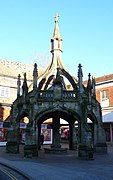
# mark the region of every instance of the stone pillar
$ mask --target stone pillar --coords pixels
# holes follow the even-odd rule
[[[96,145],[97,141],[97,133],[98,135],[97,130],[97,124],[94,124],[94,147]]]
[[[52,143],[51,148],[56,149],[57,149],[61,148],[60,141],[60,134],[59,130],[60,126],[60,118],[58,117],[54,117],[53,120],[53,145]]]
[[[41,131],[41,124],[38,124],[38,148],[40,151],[41,147],[41,143],[40,139]]]
[[[77,136],[76,133],[76,129],[74,125],[73,130],[73,149],[76,150],[77,150],[78,142]]]
[[[33,128],[28,126],[26,129],[25,145],[24,148],[24,157],[31,157],[38,156],[38,151],[36,139],[36,128]]]
[[[52,126],[53,130],[53,142],[51,146],[51,148],[44,148],[44,149],[46,153],[57,154],[63,154],[67,153],[67,150],[69,149],[65,148],[61,148],[60,139],[61,138],[59,130],[60,126],[60,118],[56,116],[56,117],[53,118]]]
[[[105,131],[102,125],[99,124],[97,127],[97,141],[95,145],[95,149],[94,147],[95,152],[100,153],[106,153],[107,151],[107,147],[106,140]]]
[[[69,149],[72,150],[77,150],[77,143],[76,130],[74,126],[74,122],[73,124],[70,124],[69,128],[70,126],[69,133],[70,133],[69,136]]]
[[[82,122],[78,121],[78,139],[77,137],[78,141],[78,145],[81,141],[81,123]]]
[[[89,127],[87,123],[83,123],[82,121],[81,126],[81,141],[78,146],[78,156],[84,159],[93,159],[94,150],[93,146],[92,135],[91,129]]]
[[[9,129],[7,135],[6,152],[9,153],[19,153],[19,123],[13,123]]]

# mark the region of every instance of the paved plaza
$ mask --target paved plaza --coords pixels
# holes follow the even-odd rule
[[[45,154],[44,150],[43,149],[39,151],[39,157],[28,158],[24,158],[23,153],[23,146],[21,146],[20,153],[18,154],[14,154],[6,153],[5,151],[5,147],[0,147],[0,162],[17,169],[18,170],[22,172],[28,176],[30,180],[59,180],[113,180],[113,146],[109,146],[108,149],[108,153],[106,154],[94,154],[94,160],[85,160],[78,158],[77,153],[76,151],[68,151],[67,154],[61,155]]]

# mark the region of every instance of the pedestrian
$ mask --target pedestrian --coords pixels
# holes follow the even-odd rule
[[[44,135],[42,134],[41,133],[40,140],[41,145],[43,145],[44,141]]]

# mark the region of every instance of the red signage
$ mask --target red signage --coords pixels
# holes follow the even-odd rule
[[[41,132],[44,136],[44,144],[52,144],[52,129],[42,129]]]

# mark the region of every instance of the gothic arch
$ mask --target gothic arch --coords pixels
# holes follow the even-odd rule
[[[60,118],[64,118],[68,123],[70,123],[72,119],[72,122],[77,121],[75,120],[80,121],[81,118],[79,114],[78,113],[71,110],[70,109],[62,108],[56,109],[58,108],[52,108],[50,109],[51,108],[45,109],[44,110],[38,113],[38,111],[35,116],[35,120],[38,124],[38,120],[39,122],[41,118],[43,123],[43,119],[47,118],[45,119],[52,117],[50,116],[54,116],[56,115],[60,117]],[[68,120],[69,117],[71,120]]]
[[[87,118],[89,118],[92,122],[94,124],[98,124],[98,120],[95,115],[95,114],[91,112],[87,114]]]
[[[22,118],[23,119],[25,117],[29,117],[29,113],[25,111],[23,111],[17,116],[16,121],[16,122],[20,122]]]
[[[70,137],[68,142],[69,144],[69,148],[70,150],[75,149],[74,134],[74,130],[75,132],[74,127],[75,121],[80,121],[80,117],[78,113],[75,113],[71,111],[64,108],[65,109],[61,108],[63,109],[60,108],[58,109],[52,108],[54,109],[47,109],[44,111],[36,114],[35,119],[35,121],[38,127],[38,137],[40,137],[41,131],[41,124],[47,119],[52,118],[53,120],[51,126],[53,130],[54,133],[54,126],[58,127],[60,129],[61,124],[60,123],[60,118],[61,118],[68,122]],[[39,148],[40,146],[40,141],[38,140]],[[77,146],[77,142],[76,140],[76,144]]]

